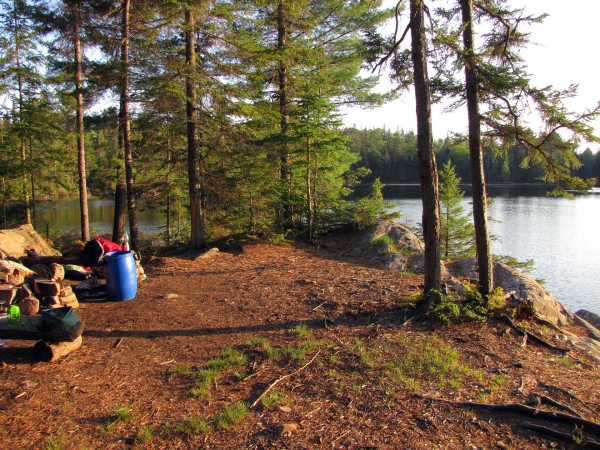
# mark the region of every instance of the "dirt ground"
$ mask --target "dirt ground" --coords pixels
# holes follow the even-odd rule
[[[549,397],[579,413],[590,422],[600,420],[599,365],[574,349],[565,354],[531,343],[523,347],[521,334],[497,319],[446,326],[423,321],[404,324],[423,277],[376,269],[359,260],[342,257],[339,250],[346,242],[342,239],[324,246],[249,244],[234,251],[224,251],[209,259],[194,261],[193,255],[148,258],[143,264],[149,279],[141,282],[134,300],[123,302],[83,303],[76,311],[85,323],[82,348],[55,363],[36,362],[32,353],[33,342],[12,340],[0,352],[0,449],[267,449],[347,448],[352,449],[408,449],[581,448],[576,442],[600,438],[587,424],[580,426],[559,422],[560,413],[551,421],[509,410],[463,406],[423,397],[490,404],[528,403],[530,391],[544,394],[539,409],[573,414],[546,402]],[[566,348],[554,329],[526,322],[528,330]],[[534,431],[528,423],[551,430]],[[552,431],[563,432],[563,437],[551,436]]]

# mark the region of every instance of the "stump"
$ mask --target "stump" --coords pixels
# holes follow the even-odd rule
[[[63,357],[80,348],[82,344],[82,338],[80,335],[74,342],[62,342],[40,341],[35,344],[34,349],[36,357],[42,361],[49,362],[55,361]]]

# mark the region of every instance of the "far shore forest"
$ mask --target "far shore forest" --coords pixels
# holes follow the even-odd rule
[[[34,222],[37,203],[78,194],[82,207],[82,240],[90,239],[86,204],[88,195],[115,198],[115,241],[128,226],[134,249],[137,245],[136,211],[149,207],[167,213],[167,241],[175,212],[184,212],[191,247],[202,248],[210,238],[237,234],[276,235],[311,238],[339,224],[367,225],[384,214],[380,183],[422,182],[424,201],[437,200],[437,170],[450,160],[462,181],[485,187],[478,163],[489,183],[532,183],[542,181],[558,186],[558,193],[591,188],[600,176],[600,151],[580,147],[582,142],[598,142],[590,125],[599,110],[569,111],[561,101],[576,94],[576,87],[531,86],[518,52],[541,19],[501,1],[458,0],[441,9],[434,2],[415,0],[398,3],[398,8],[384,9],[378,1],[312,0],[262,0],[143,2],[133,0],[109,1],[66,0],[42,1],[0,1],[0,114],[0,226],[7,228]],[[340,107],[374,108],[402,94],[413,85],[417,99],[418,131],[407,130],[401,122],[395,130],[342,127]],[[441,100],[469,108],[469,135],[432,139],[430,104]],[[348,200],[358,183],[373,183],[373,192],[366,199]],[[388,93],[374,93],[379,77],[390,77],[396,87]],[[544,124],[538,131],[523,124],[533,114]],[[396,31],[382,33],[382,25],[398,19]],[[425,242],[440,221],[434,217],[434,229],[424,230]],[[488,31],[477,35],[477,27]]]

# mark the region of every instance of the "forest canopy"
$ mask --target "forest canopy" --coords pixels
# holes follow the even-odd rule
[[[265,0],[148,2],[136,0],[65,0],[61,1],[5,0],[0,1],[0,114],[0,197],[2,204],[1,227],[8,228],[28,221],[36,225],[36,203],[81,194],[82,179],[90,196],[111,197],[126,183],[130,227],[136,210],[149,208],[167,212],[166,240],[171,237],[175,216],[184,221],[191,234],[190,204],[195,202],[208,238],[237,233],[257,234],[271,232],[313,236],[335,224],[364,222],[349,195],[358,183],[418,183],[417,136],[399,123],[397,130],[343,128],[340,113],[341,106],[376,107],[396,95],[375,93],[378,77],[365,70],[376,53],[386,46],[375,31],[397,11],[383,9],[379,1],[311,0]],[[488,183],[533,183],[545,175],[542,165],[529,163],[529,149],[516,142],[505,148],[483,146],[484,166]],[[463,182],[470,182],[468,143],[449,137],[434,142],[439,168],[450,159]],[[572,176],[600,179],[600,153],[588,149],[575,155],[581,166],[569,163]],[[544,149],[561,161],[564,144],[558,134],[544,142]],[[78,108],[83,108],[83,132],[78,129]],[[397,52],[394,67],[399,68],[405,53]]]

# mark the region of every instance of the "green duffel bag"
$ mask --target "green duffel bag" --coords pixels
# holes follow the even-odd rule
[[[53,331],[61,331],[75,327],[79,323],[81,322],[80,318],[76,315],[72,307],[68,306],[64,306],[59,308],[40,309],[41,316],[38,322],[37,327],[41,332],[45,333]]]

